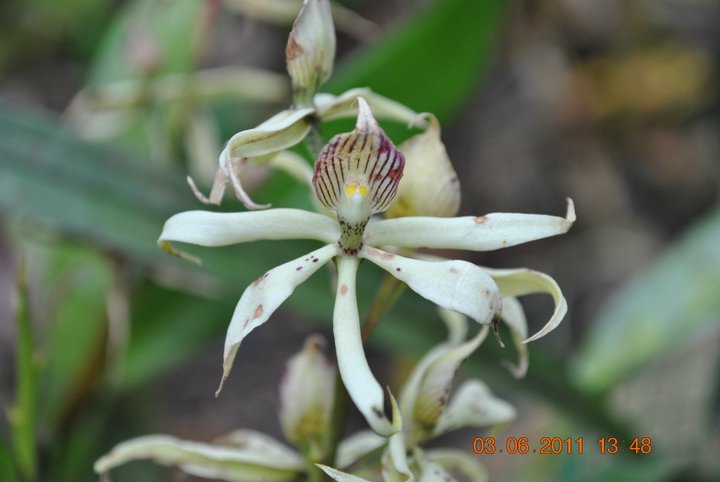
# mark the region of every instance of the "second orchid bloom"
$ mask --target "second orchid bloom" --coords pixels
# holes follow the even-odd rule
[[[333,137],[322,150],[316,162],[312,184],[321,203],[336,214],[331,216],[294,209],[270,209],[263,211],[232,213],[189,211],[172,216],[166,223],[158,242],[171,251],[169,242],[182,242],[205,246],[220,246],[257,240],[312,239],[322,242],[323,246],[304,256],[271,269],[256,280],[243,293],[232,317],[225,343],[222,382],[228,378],[239,345],[251,331],[265,323],[295,288],[332,259],[337,265],[338,277],[333,326],[339,372],[352,400],[377,434],[390,435],[397,429],[384,412],[384,391],[370,370],[363,349],[355,289],[356,275],[361,259],[369,260],[408,285],[412,290],[441,307],[460,313],[484,325],[497,323],[502,316],[504,296],[516,296],[537,291],[552,293],[556,303],[555,313],[543,329],[526,341],[537,339],[556,327],[565,314],[565,302],[555,283],[544,275],[523,270],[519,272],[493,272],[461,260],[424,260],[400,256],[395,248],[435,248],[489,251],[565,233],[575,220],[574,208],[570,200],[566,217],[530,214],[502,213],[450,218],[426,217],[407,217],[380,219],[372,216],[387,210],[396,195],[405,164],[404,157],[379,126],[364,98],[358,98],[359,110],[354,131]]]

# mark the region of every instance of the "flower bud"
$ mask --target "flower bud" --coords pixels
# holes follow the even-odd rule
[[[426,114],[430,122],[428,130],[409,139],[398,147],[404,155],[406,160],[405,176],[399,186],[397,197],[386,213],[386,217],[421,216],[444,217],[451,217],[457,214],[460,204],[460,184],[441,139],[439,121],[431,114]]]
[[[318,86],[329,78],[332,72],[336,46],[335,34],[329,0],[304,0],[302,7],[290,33],[286,49],[287,68],[291,78],[297,107],[309,107],[312,103],[312,98]]]
[[[326,340],[316,335],[306,339],[303,349],[289,360],[279,383],[279,394],[280,404],[279,417],[282,429],[287,439],[301,448],[311,459],[320,460],[324,446],[323,439],[328,431],[334,400],[335,368],[321,352]]]

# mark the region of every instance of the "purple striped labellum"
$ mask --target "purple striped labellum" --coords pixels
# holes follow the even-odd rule
[[[356,126],[352,132],[337,135],[330,140],[321,151],[315,165],[313,184],[317,197],[324,206],[332,210],[336,211],[341,230],[340,246],[346,254],[354,255],[362,246],[362,237],[368,221],[372,215],[386,210],[396,196],[399,182],[402,176],[405,162],[403,155],[395,146],[375,120],[366,101],[358,96],[358,116]]]

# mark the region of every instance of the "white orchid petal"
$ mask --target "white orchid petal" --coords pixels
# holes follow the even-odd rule
[[[368,259],[408,285],[411,289],[427,299],[442,307],[459,312],[480,323],[488,324],[499,318],[502,304],[498,288],[493,280],[483,270],[468,262],[456,260],[437,262],[412,259],[393,254],[365,245],[358,254],[362,258]]]
[[[467,317],[457,312],[442,307],[438,307],[438,313],[448,329],[448,343],[452,345],[457,345],[465,340],[467,335],[468,327]]]
[[[363,430],[352,435],[340,442],[337,451],[337,466],[341,468],[346,468],[368,454],[378,449],[387,443],[387,439],[370,430]]]
[[[527,345],[523,342],[527,337],[527,322],[523,307],[517,299],[513,297],[503,297],[503,309],[502,318],[511,331],[513,342],[518,353],[518,360],[517,364],[506,362],[506,366],[515,378],[523,378],[527,372],[529,361],[529,351]]]
[[[394,428],[384,413],[384,395],[383,390],[373,375],[366,360],[362,341],[356,295],[356,275],[359,261],[356,257],[343,256],[338,259],[338,273],[337,292],[333,320],[333,327],[338,365],[341,377],[350,397],[359,410],[363,414],[371,428],[381,435],[389,435],[394,432]]]
[[[218,445],[239,447],[251,453],[256,453],[265,455],[269,458],[278,457],[292,464],[297,467],[302,467],[304,463],[304,459],[297,452],[286,445],[271,437],[262,432],[250,429],[239,429],[233,431],[218,438],[213,441],[214,444]]]
[[[130,461],[136,460],[149,459],[159,464],[179,467],[187,473],[231,481],[244,482],[280,481],[293,480],[305,469],[304,462],[298,457],[282,458],[267,452],[230,446],[224,446],[185,441],[165,435],[150,435],[126,441],[118,445],[95,463],[94,470],[100,474],[104,474],[116,467]]]
[[[315,113],[315,109],[309,108],[294,110],[288,110],[278,113],[255,128],[242,131],[237,133],[230,138],[227,144],[227,155],[231,157],[255,157],[264,155],[294,146],[304,139],[310,129],[310,124],[307,118]]]
[[[272,269],[259,278],[246,288],[237,305],[231,320],[226,337],[223,360],[223,375],[218,394],[229,374],[237,351],[244,338],[257,327],[265,323],[276,309],[291,295],[295,288],[306,280],[322,266],[339,253],[339,248],[333,244],[324,247]]]
[[[496,282],[503,296],[514,297],[537,293],[545,293],[551,295],[555,304],[554,311],[550,319],[541,330],[522,342],[527,343],[543,337],[558,326],[567,312],[567,303],[558,284],[549,276],[540,272],[528,269],[513,269],[503,270],[483,268]]]
[[[387,449],[382,456],[382,473],[384,482],[413,482],[415,478],[409,467],[405,442],[405,436],[401,431],[392,435],[389,440]]]
[[[233,213],[219,213],[204,211],[190,211],[178,213],[167,219],[157,243],[164,248],[173,251],[169,243],[175,241],[211,247],[261,240],[304,239],[313,239],[331,243],[339,240],[340,232],[336,221],[329,217],[297,209],[274,209],[266,211]]]
[[[440,464],[428,458],[424,453],[419,450],[415,450],[415,459],[417,462],[420,469],[420,473],[419,482],[456,482],[455,477]]]
[[[508,403],[494,396],[487,386],[479,380],[471,380],[466,382],[459,388],[440,418],[433,432],[435,436],[463,427],[480,427],[494,425],[512,420],[515,416],[515,409]]]
[[[377,118],[392,120],[424,128],[428,123],[424,117],[402,104],[374,92],[368,88],[354,88],[338,96],[324,93],[317,94],[314,99],[318,112],[319,117],[324,121],[342,118],[353,118],[357,116],[358,112],[357,98],[361,97],[365,99]]]
[[[488,251],[516,245],[531,241],[566,233],[576,219],[572,200],[568,199],[568,209],[566,218],[544,215],[509,213],[493,213],[477,217],[436,218],[424,217],[409,217],[381,220],[371,220],[365,229],[364,242],[377,246],[388,245],[411,248],[418,247],[449,249],[464,249],[478,251]]]
[[[420,386],[413,409],[413,423],[419,426],[422,430],[431,432],[447,405],[454,377],[461,363],[480,346],[488,334],[488,327],[484,326],[475,337],[456,347],[450,347],[428,365],[426,370],[422,375]]]
[[[372,482],[368,480],[351,474],[349,474],[325,465],[321,464],[316,464],[320,469],[333,479],[338,482]]]
[[[487,482],[489,478],[487,471],[476,455],[461,450],[453,449],[434,449],[426,452],[426,457],[432,461],[440,465],[458,479],[470,482]]]

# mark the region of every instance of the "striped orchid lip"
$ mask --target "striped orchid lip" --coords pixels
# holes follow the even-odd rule
[[[312,183],[319,201],[327,208],[336,211],[341,227],[341,236],[340,245],[346,254],[355,254],[362,245],[362,236],[366,225],[371,215],[384,211],[389,207],[397,194],[399,182],[402,176],[405,162],[403,154],[398,150],[376,121],[365,99],[358,97],[358,115],[355,129],[351,132],[335,135],[321,151],[316,162]]]

